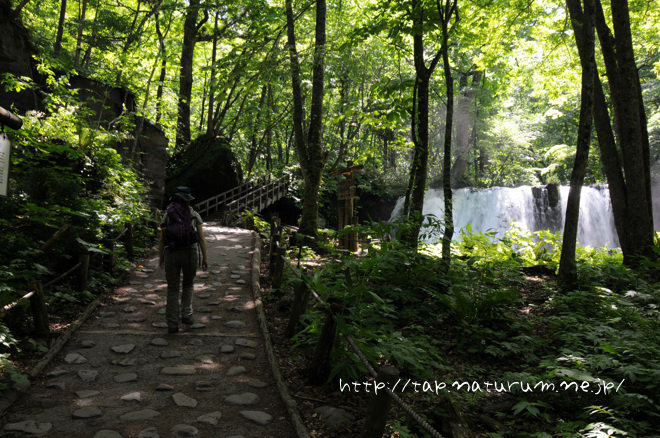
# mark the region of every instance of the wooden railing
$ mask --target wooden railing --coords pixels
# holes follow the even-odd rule
[[[288,189],[290,178],[287,174],[272,181],[270,175],[257,178],[244,183],[232,189],[198,203],[193,207],[200,215],[205,216],[211,213],[221,211],[226,215],[234,215],[243,210],[250,209],[254,209],[260,211],[272,204],[286,195]]]

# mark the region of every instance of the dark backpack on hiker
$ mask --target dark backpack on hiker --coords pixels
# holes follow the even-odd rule
[[[178,202],[172,202],[167,208],[167,220],[165,225],[164,234],[165,244],[170,247],[175,248],[187,247],[197,242],[197,232],[193,222],[193,217],[189,207]]]

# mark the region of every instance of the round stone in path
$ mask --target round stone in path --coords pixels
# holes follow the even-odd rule
[[[116,353],[123,354],[127,354],[131,352],[135,348],[135,344],[121,344],[123,345],[119,345],[111,347],[111,350]]]
[[[217,411],[199,416],[196,420],[198,422],[208,424],[214,426],[218,424],[220,419],[222,415],[220,411]]]
[[[201,293],[196,296],[201,299],[206,299],[210,297],[211,295],[207,293]]]
[[[256,348],[258,344],[257,343],[256,341],[244,338],[237,338],[234,343],[238,346],[242,346],[252,348]]]
[[[117,383],[123,383],[132,382],[137,380],[138,376],[136,373],[124,373],[113,376],[113,380]]]
[[[229,278],[234,279],[240,279],[240,275],[236,274],[233,274],[229,276],[231,277]]]
[[[259,395],[249,392],[238,394],[233,394],[224,398],[225,402],[236,405],[249,405],[256,404],[259,400]]]
[[[123,312],[128,313],[133,313],[137,311],[137,308],[138,307],[130,305],[132,306],[127,306],[122,309]]]
[[[130,323],[140,323],[146,321],[146,319],[147,318],[138,316],[138,317],[127,318],[127,321]]]
[[[245,360],[254,360],[256,359],[256,355],[252,353],[248,352],[242,352],[239,354],[239,358]]]
[[[251,421],[260,425],[265,425],[269,423],[273,417],[269,414],[261,411],[243,410],[239,412],[241,415]]]
[[[98,313],[101,318],[104,318],[111,317],[115,315],[115,312],[109,311],[103,311]]]
[[[194,346],[201,346],[205,343],[200,339],[191,339],[187,344],[187,345]]]
[[[32,420],[28,420],[20,422],[14,423],[9,423],[4,426],[3,431],[22,432],[27,434],[36,435],[43,435],[49,432],[52,428],[52,423],[41,423]]]
[[[95,381],[98,376],[99,372],[95,370],[79,370],[77,374],[83,382],[87,382],[87,383]]]
[[[120,397],[121,400],[126,401],[141,401],[142,397],[142,396],[141,392],[130,392]]]
[[[267,383],[257,379],[253,379],[248,382],[248,385],[254,388],[263,388],[267,386]]]
[[[156,391],[170,391],[174,390],[174,387],[171,385],[163,383],[162,383],[157,386]]]
[[[201,329],[206,327],[206,324],[201,323],[197,322],[198,323],[195,323],[190,326],[192,330],[193,329]]]
[[[143,430],[138,434],[138,438],[160,438],[160,436],[157,431],[158,430],[154,427],[150,427]]]
[[[68,364],[82,364],[87,362],[87,360],[85,357],[78,353],[70,353],[66,355],[64,361]]]
[[[164,359],[168,359],[175,358],[182,356],[182,352],[180,351],[173,350],[169,351],[165,351],[160,354],[160,358]]]
[[[215,315],[211,316],[211,319],[214,320],[221,320],[222,318],[222,316],[218,315]]]
[[[122,435],[116,431],[112,430],[101,430],[96,433],[93,437],[94,438],[122,438]]]
[[[197,400],[194,399],[184,394],[179,392],[172,395],[172,397],[177,406],[195,408],[198,404]]]
[[[87,349],[89,348],[93,348],[96,344],[94,341],[90,340],[84,340],[79,343],[79,347]]]
[[[168,345],[168,341],[166,339],[162,338],[153,338],[150,343],[155,346],[166,346]]]
[[[111,362],[114,366],[115,365],[126,367],[135,366],[137,363],[137,359],[131,358],[125,358],[121,360],[114,360]]]
[[[172,436],[177,437],[190,437],[197,436],[199,432],[198,429],[191,425],[181,424],[177,424],[172,428],[171,433],[172,431]]]
[[[195,374],[195,370],[196,369],[187,367],[181,366],[177,367],[163,367],[161,370],[161,374],[170,375],[191,375]]]
[[[101,410],[97,407],[91,406],[87,406],[89,407],[84,407],[73,412],[73,418],[80,419],[85,419],[89,418],[98,417],[102,415]]]
[[[66,386],[65,382],[57,381],[53,381],[55,382],[48,382],[46,385],[47,388],[54,389],[65,390]]]
[[[152,326],[156,328],[168,328],[167,323],[165,322],[155,322],[151,324],[153,325]]]
[[[224,325],[229,328],[237,329],[241,329],[246,327],[247,326],[245,322],[238,320],[234,320],[230,321],[226,321]]]
[[[226,375],[229,376],[233,376],[244,373],[248,370],[243,366],[233,366],[228,370]]]
[[[246,283],[246,281],[241,279],[237,280],[236,279],[236,284],[243,285],[247,284]]]
[[[212,383],[207,381],[199,381],[195,383],[195,389],[198,391],[210,391],[214,389],[214,387]]]
[[[81,390],[75,392],[76,396],[82,399],[93,397],[100,394],[100,391],[92,390]]]
[[[160,415],[160,413],[152,409],[144,409],[142,410],[134,411],[130,411],[120,416],[120,420],[125,421],[142,421],[150,419]]]
[[[68,371],[62,368],[56,368],[56,369],[48,373],[47,374],[48,377],[57,377],[68,373]]]
[[[235,347],[231,345],[227,344],[224,344],[220,346],[220,352],[223,353],[227,354],[232,353],[235,351]]]

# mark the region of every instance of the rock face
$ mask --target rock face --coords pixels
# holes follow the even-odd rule
[[[0,38],[0,73],[10,73],[17,76],[35,77],[32,59],[33,50],[28,37],[28,32],[12,12],[10,0],[0,0],[0,29],[2,29],[2,38]],[[8,93],[4,91],[4,87],[0,87],[0,106],[10,110],[14,107],[17,113],[40,107],[40,100],[37,93],[31,90],[26,90],[20,93],[12,92]]]
[[[167,150],[168,140],[161,129],[145,119],[134,117],[136,129],[123,144],[114,145],[125,161],[132,161],[149,183],[152,206],[159,207],[164,196],[165,178],[168,157]],[[0,0],[0,27],[2,34],[0,41],[0,74],[7,73],[17,76],[31,77],[39,87],[47,93],[48,89],[45,78],[40,76],[36,70],[32,55],[36,52],[30,42],[29,32],[11,10],[11,2],[7,0]],[[77,94],[81,102],[92,111],[88,120],[90,124],[99,122],[105,129],[117,129],[113,124],[120,115],[131,116],[136,112],[136,96],[125,88],[112,87],[90,78],[79,76],[69,77],[70,88],[79,90]],[[33,110],[44,110],[40,92],[33,90],[25,90],[19,93],[4,91],[4,87],[0,87],[0,106],[20,114]],[[137,134],[138,141],[134,142]]]
[[[175,186],[185,185],[190,187],[197,202],[230,189],[238,185],[242,179],[242,172],[236,158],[231,149],[228,141],[220,137],[202,136],[192,142],[187,149],[172,158],[167,174],[166,191],[167,195],[173,194]]]

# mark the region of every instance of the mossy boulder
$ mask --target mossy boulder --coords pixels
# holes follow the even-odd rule
[[[203,200],[239,185],[242,179],[241,167],[232,151],[228,139],[204,135],[196,139],[184,150],[171,158],[168,168],[166,183],[166,195],[173,194],[175,186],[185,185],[190,187],[197,202]]]

